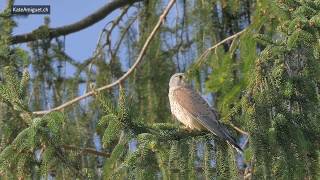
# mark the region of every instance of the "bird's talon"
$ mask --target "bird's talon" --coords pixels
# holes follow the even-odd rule
[[[189,134],[192,130],[192,129],[186,126],[184,126],[180,128],[183,129],[185,131],[189,132]]]

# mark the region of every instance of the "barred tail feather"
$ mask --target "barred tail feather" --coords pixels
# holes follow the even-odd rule
[[[238,153],[243,154],[243,150],[237,143],[234,137],[229,133],[228,129],[221,125],[221,126],[224,131],[223,130],[224,136],[224,138],[230,146],[232,146]]]
[[[235,149],[238,153],[243,154],[243,150],[237,143],[229,141],[228,139],[227,142],[227,143]]]

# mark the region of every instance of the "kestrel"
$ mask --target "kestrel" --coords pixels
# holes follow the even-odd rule
[[[169,84],[169,98],[171,111],[173,115],[189,129],[194,130],[208,130],[217,136],[224,140],[239,152],[243,151],[241,147],[237,144],[235,139],[231,135],[225,127],[218,121],[217,114],[199,94],[191,88],[191,86],[187,83],[183,73],[175,73],[171,78]]]

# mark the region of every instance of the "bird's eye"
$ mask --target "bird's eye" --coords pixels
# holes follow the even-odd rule
[[[179,79],[181,80],[183,78],[180,74]]]

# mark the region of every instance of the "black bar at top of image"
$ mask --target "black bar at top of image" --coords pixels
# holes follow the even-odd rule
[[[20,15],[37,14],[50,14],[50,5],[13,5],[12,10],[11,8],[11,13],[14,15]]]

